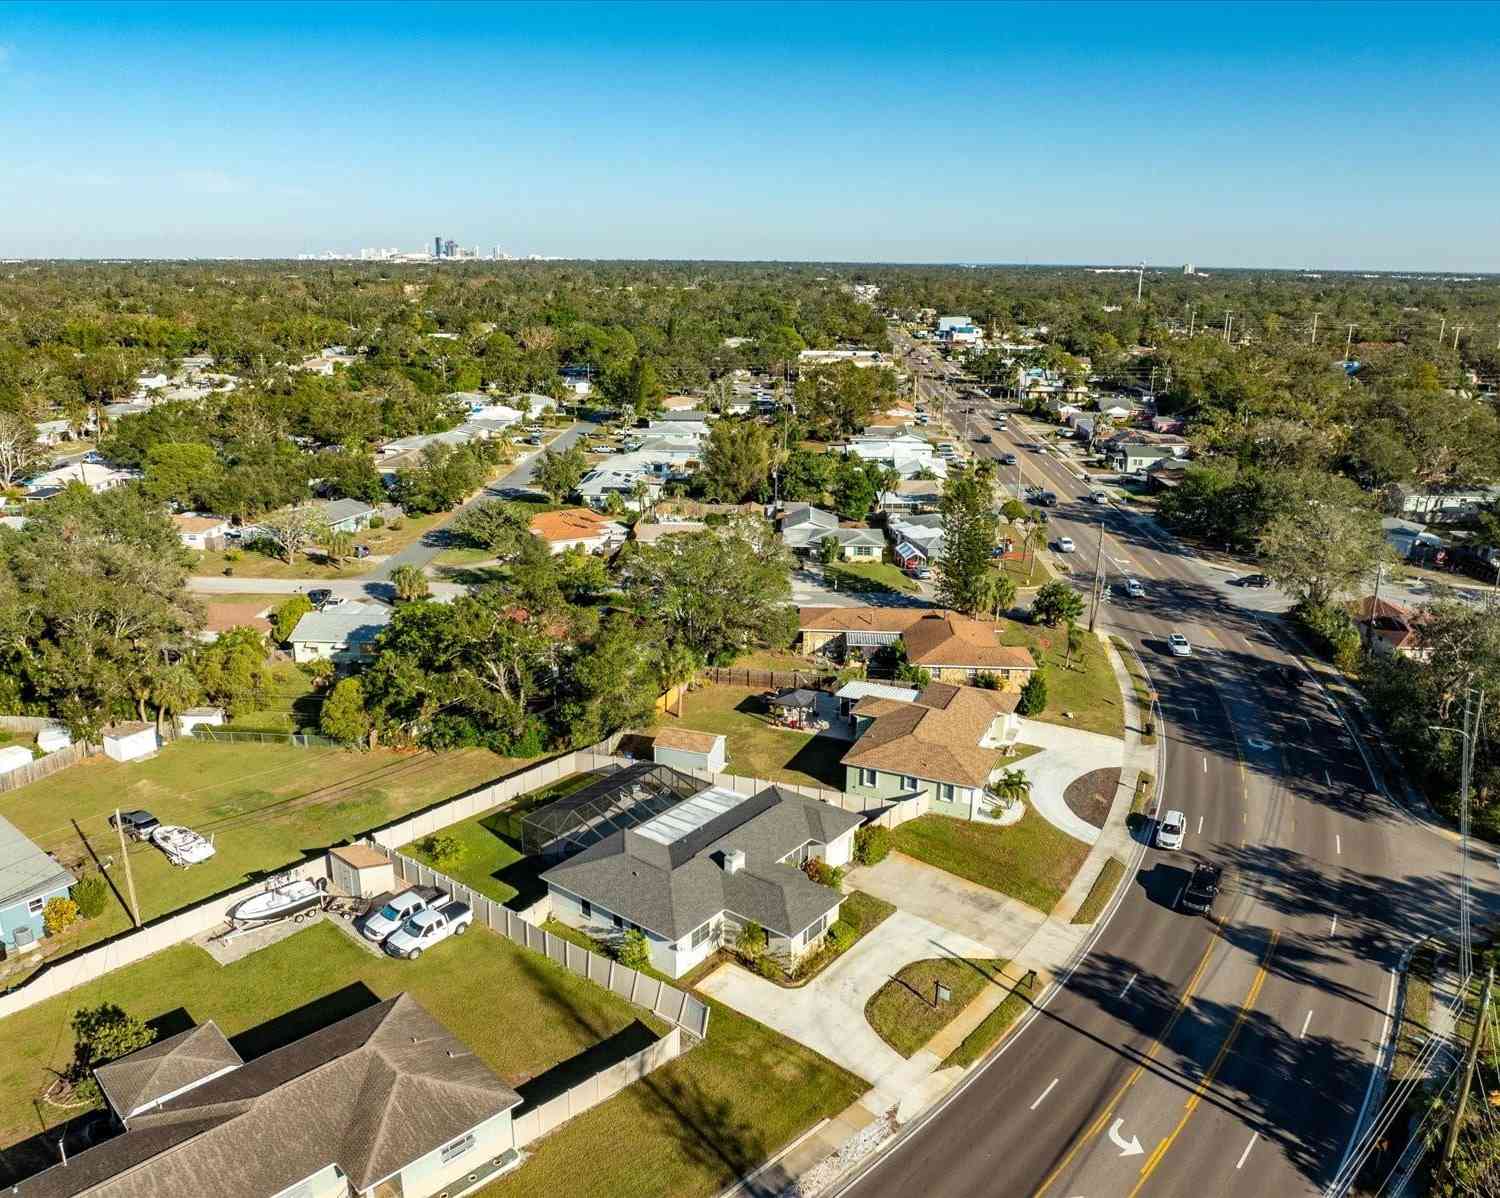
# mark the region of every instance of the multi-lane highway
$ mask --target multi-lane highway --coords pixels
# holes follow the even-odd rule
[[[994,439],[969,448],[989,456],[1018,453],[1025,482],[1057,493],[1048,535],[1073,537],[1079,589],[1087,594],[1099,537],[1112,575],[1132,574],[1145,585],[1144,597],[1128,598],[1113,585],[1100,622],[1132,644],[1151,673],[1160,697],[1164,772],[1162,807],[1186,813],[1188,835],[1182,852],[1149,849],[1106,929],[1041,1011],[980,1071],[842,1187],[857,1198],[1032,1195],[1036,1198],[1133,1198],[1140,1195],[1279,1195],[1320,1192],[1337,1170],[1364,1105],[1392,1006],[1393,967],[1408,943],[1455,927],[1460,865],[1453,838],[1423,824],[1377,792],[1362,752],[1329,698],[1289,652],[1277,618],[1249,609],[1227,575],[1208,566],[1150,522],[1117,507],[1088,501],[1090,487],[1054,455],[1030,451],[1041,435],[1013,416],[1006,433],[979,417],[973,429]],[[1228,883],[1211,920],[1179,913],[1173,905],[1196,859],[1221,863]],[[1168,655],[1164,638],[1177,630],[1195,647],[1189,659]],[[940,380],[921,386],[946,398],[950,421],[958,400]],[[1296,669],[1297,686],[1281,677],[1284,665]]]

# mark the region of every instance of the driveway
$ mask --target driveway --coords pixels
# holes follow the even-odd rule
[[[897,1103],[931,1071],[934,1062],[922,1052],[907,1060],[884,1043],[866,1021],[863,1008],[870,997],[903,966],[920,959],[948,955],[985,959],[995,955],[987,945],[899,909],[816,979],[797,990],[780,987],[733,964],[721,966],[698,985],[704,993],[802,1043],[870,1082],[880,1100],[866,1105],[879,1110]]]
[[[1040,746],[1043,751],[1021,760],[1016,766],[1031,780],[1030,803],[1043,817],[1064,833],[1089,845],[1097,841],[1100,830],[1078,816],[1068,806],[1064,797],[1067,786],[1080,777],[1095,770],[1122,767],[1124,758],[1124,740],[1096,733],[1024,719],[1018,743]]]
[[[1045,914],[1017,900],[894,851],[878,865],[851,869],[846,876],[847,885],[893,904],[933,924],[988,947],[987,956],[1009,959],[1015,956],[1045,921]]]
[[[338,580],[205,576],[193,576],[188,579],[188,590],[195,594],[209,596],[232,596],[236,594],[295,594],[317,589],[326,589],[338,597],[360,600],[374,600],[391,604],[394,598],[394,589],[387,580],[371,577]],[[433,581],[428,584],[432,595],[439,599],[453,597],[467,593],[467,588],[461,584]]]

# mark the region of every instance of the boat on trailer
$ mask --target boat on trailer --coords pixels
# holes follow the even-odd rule
[[[237,928],[262,925],[288,918],[300,919],[323,905],[325,881],[319,880],[298,879],[274,884],[264,891],[240,902],[228,911],[227,918]]]
[[[212,842],[187,827],[174,825],[162,825],[153,830],[151,837],[152,842],[164,851],[174,865],[187,866],[204,862],[213,856],[216,850]]]

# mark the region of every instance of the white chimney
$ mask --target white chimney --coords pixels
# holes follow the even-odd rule
[[[744,868],[746,864],[746,855],[744,851],[739,849],[727,849],[724,853],[724,863],[723,867],[726,873],[735,874]]]

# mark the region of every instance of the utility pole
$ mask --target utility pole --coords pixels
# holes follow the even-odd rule
[[[1455,326],[1455,335],[1453,345],[1455,352],[1457,352],[1460,332],[1466,327],[1460,324]]]
[[[1316,344],[1318,321],[1320,314],[1315,311],[1313,321],[1310,341],[1310,345],[1315,346]]]
[[[114,821],[119,837],[121,856],[125,871],[133,921],[133,926],[139,927],[140,923],[138,905],[124,832],[123,823],[120,817],[120,809],[116,807]]]
[[[1346,339],[1346,352],[1344,362],[1347,363],[1350,359],[1350,355],[1352,347],[1352,335],[1357,325],[1351,323],[1348,327],[1348,335]]]
[[[1093,582],[1091,590],[1091,602],[1088,629],[1091,634],[1095,631],[1097,615],[1100,602],[1101,591],[1100,587],[1103,555],[1104,523],[1102,517],[1099,524],[1099,533]]]
[[[1195,325],[1196,305],[1190,305],[1190,321],[1189,338],[1191,339],[1194,334]]]
[[[1446,317],[1443,317],[1440,326],[1439,347],[1442,348],[1446,330]]]
[[[1365,648],[1368,650],[1373,639],[1374,622],[1379,616],[1380,589],[1383,576],[1384,563],[1377,563],[1377,569],[1374,587],[1372,607],[1369,619],[1366,624]]]
[[[1447,1172],[1454,1152],[1475,1070],[1481,1037],[1485,1028],[1494,979],[1494,970],[1491,966],[1483,992],[1478,1016],[1474,1024],[1466,1056],[1463,1080],[1459,1092],[1453,1118],[1444,1141],[1437,1172],[1440,1177]]]
[[[1227,323],[1225,340],[1227,345],[1232,343],[1232,314],[1231,314]]]
[[[1138,283],[1136,300],[1139,305],[1142,301],[1144,263],[1141,263],[1138,269]]]

